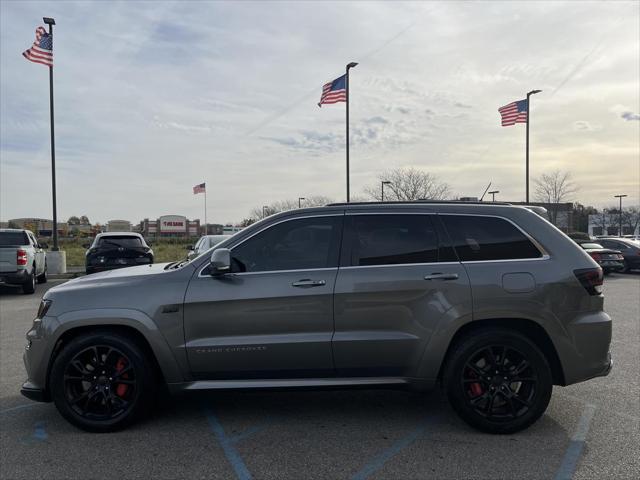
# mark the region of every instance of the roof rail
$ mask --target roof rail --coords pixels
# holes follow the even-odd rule
[[[340,202],[327,204],[326,206],[339,206],[362,205],[389,205],[420,204],[448,204],[463,205],[467,204],[476,205],[513,205],[507,202],[473,201],[449,200],[414,200],[412,201],[386,201],[382,202],[378,201],[352,202]]]

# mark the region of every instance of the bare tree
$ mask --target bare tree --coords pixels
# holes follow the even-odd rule
[[[273,202],[268,205],[253,208],[250,213],[250,218],[255,220],[265,218],[263,217],[286,211],[297,209],[299,204],[297,199],[287,199]],[[316,195],[307,197],[301,203],[302,207],[322,206],[333,202],[333,200],[325,196]]]
[[[622,215],[622,219],[623,227],[625,226],[629,227],[631,235],[634,234],[637,228],[640,223],[640,208],[636,207],[629,207],[623,208]]]
[[[572,180],[569,172],[563,172],[559,170],[555,170],[549,173],[543,174],[535,180],[535,199],[539,202],[550,204],[550,208],[548,208],[551,218],[552,223],[556,224],[558,213],[558,207],[553,205],[571,201],[578,188]]]
[[[384,185],[384,199],[391,201],[411,201],[424,199],[437,200],[442,200],[447,199],[450,195],[450,186],[446,183],[439,180],[438,177],[430,173],[414,168],[399,168],[390,170],[384,172],[378,176],[378,182],[365,188],[364,193],[371,198],[380,201],[382,200],[382,182],[391,182]]]

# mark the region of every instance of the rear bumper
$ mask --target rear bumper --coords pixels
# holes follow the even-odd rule
[[[4,273],[0,273],[0,285],[4,284],[11,285],[20,285],[26,282],[28,275],[26,270],[20,270],[16,272]]]
[[[565,350],[561,355],[566,385],[577,383],[596,377],[605,376],[609,374],[612,368],[613,364],[610,348],[612,329],[612,321],[607,313],[600,311],[579,316],[567,327],[573,347]]]

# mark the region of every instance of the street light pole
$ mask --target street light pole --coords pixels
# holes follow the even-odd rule
[[[384,186],[387,185],[391,184],[393,182],[387,181],[381,181],[381,202],[384,202]]]
[[[543,90],[533,90],[528,92],[526,97],[527,105],[527,111],[526,134],[526,204],[529,204],[529,149],[529,128],[531,115],[530,102],[530,96],[539,93]]]
[[[349,70],[359,64],[355,62],[351,62],[346,65],[345,85],[346,105],[346,202],[349,203],[350,201],[350,176],[349,153]]]
[[[496,190],[492,191],[487,192],[492,195],[492,202],[495,202],[495,194],[500,193],[500,191]]]
[[[301,201],[306,199],[304,198],[306,197],[299,197],[298,200],[298,208],[301,208]]]
[[[614,198],[619,198],[619,237],[622,237],[622,198],[627,197],[627,195],[625,194],[618,194],[620,195],[615,195]]]

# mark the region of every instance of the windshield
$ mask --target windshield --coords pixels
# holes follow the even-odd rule
[[[27,236],[24,232],[0,232],[0,246],[13,246],[28,245],[29,243]]]
[[[99,247],[112,247],[135,248],[143,246],[140,237],[127,236],[111,236],[100,238],[97,245]]]

